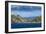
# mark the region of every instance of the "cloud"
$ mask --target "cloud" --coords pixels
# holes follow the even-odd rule
[[[24,6],[12,5],[11,8],[12,11],[27,11],[25,12],[30,11],[41,10],[41,7],[39,6]]]

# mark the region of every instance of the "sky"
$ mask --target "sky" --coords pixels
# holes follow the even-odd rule
[[[18,15],[20,15],[22,17],[34,17],[42,15],[41,14],[41,7],[39,6],[27,6],[15,5],[11,5],[11,14]]]

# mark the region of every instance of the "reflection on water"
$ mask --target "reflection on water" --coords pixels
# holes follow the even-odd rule
[[[12,23],[11,26],[11,28],[32,28],[41,27],[41,23]]]

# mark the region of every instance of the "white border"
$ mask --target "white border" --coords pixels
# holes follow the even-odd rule
[[[8,19],[9,17],[8,26],[8,31],[11,32],[16,31],[14,32],[19,31],[27,31],[38,30],[43,30],[44,26],[44,9],[43,11],[44,7],[42,4],[31,4],[19,3],[10,3],[9,1],[8,6],[8,10],[9,14],[7,15],[9,15]],[[42,10],[41,9],[42,15],[42,25],[41,26],[43,27],[37,28],[25,28],[15,29],[11,29],[11,5],[19,5],[30,6],[41,6]]]

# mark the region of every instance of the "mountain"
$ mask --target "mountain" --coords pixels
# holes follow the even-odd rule
[[[37,22],[41,22],[41,16],[33,17],[21,17],[20,15],[14,16],[16,15],[11,15],[11,22],[15,22],[22,23],[22,22],[24,23],[27,22],[31,22],[29,23],[33,22],[31,23]]]
[[[35,19],[37,17],[25,17],[23,18],[31,19]]]

